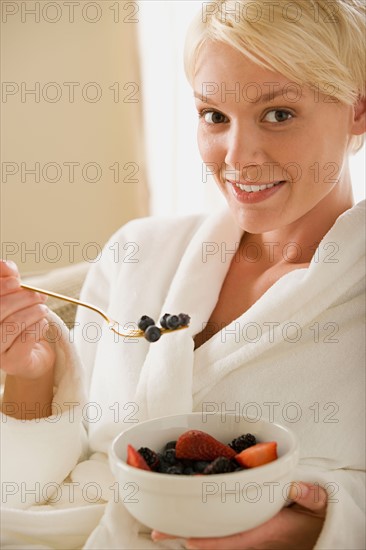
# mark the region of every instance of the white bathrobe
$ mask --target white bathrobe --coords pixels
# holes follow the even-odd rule
[[[329,498],[326,520],[315,549],[365,549],[364,533],[365,488],[364,475],[365,426],[364,289],[365,255],[365,205],[364,201],[343,214],[319,244],[309,268],[292,271],[281,278],[243,315],[221,330],[195,351],[192,336],[202,330],[214,307],[241,233],[226,209],[209,217],[195,216],[159,219],[149,218],[130,222],[112,237],[88,275],[81,298],[105,309],[112,318],[128,327],[145,313],[158,320],[165,312],[191,314],[191,327],[150,344],[143,339],[127,341],[111,332],[102,318],[80,307],[75,332],[57,328],[57,360],[53,417],[24,422],[3,415],[1,426],[3,449],[2,462],[2,548],[84,549],[180,548],[180,542],[152,543],[148,529],[131,518],[117,494],[117,486],[108,468],[107,453],[112,440],[121,431],[135,422],[163,415],[206,410],[227,411],[267,418],[291,427],[299,437],[301,460],[294,479],[317,482],[328,488]],[[60,325],[61,321],[51,314],[49,319]],[[75,352],[74,339],[83,365]]]

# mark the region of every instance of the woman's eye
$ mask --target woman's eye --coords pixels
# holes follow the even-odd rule
[[[294,116],[289,111],[283,110],[275,109],[270,111],[265,115],[264,120],[265,120],[272,123],[278,123],[285,122]]]
[[[209,124],[219,124],[227,121],[227,119],[222,113],[215,111],[211,111],[205,110],[207,111],[202,111],[198,113],[199,118],[203,118],[206,123]]]

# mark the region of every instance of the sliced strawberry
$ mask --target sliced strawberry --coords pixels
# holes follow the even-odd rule
[[[277,453],[277,442],[267,442],[265,443],[258,443],[244,450],[235,456],[235,460],[241,465],[247,468],[251,468],[265,464],[275,460],[278,458]]]
[[[127,464],[130,464],[129,465],[140,469],[152,471],[148,465],[143,457],[132,445],[128,445],[127,448]]]
[[[219,457],[233,458],[236,454],[234,450],[220,442],[210,435],[204,432],[197,430],[189,430],[181,435],[178,439],[176,445],[176,457],[179,459],[185,459],[211,461]]]

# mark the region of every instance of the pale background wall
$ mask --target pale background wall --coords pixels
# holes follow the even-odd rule
[[[127,220],[148,214],[158,215],[209,212],[224,201],[209,176],[205,178],[196,143],[197,116],[190,87],[185,79],[183,68],[183,48],[185,33],[191,19],[202,4],[197,0],[143,0],[139,2],[117,0],[75,1],[74,16],[64,1],[0,1],[2,9],[1,26],[1,78],[9,93],[1,96],[1,157],[3,176],[1,195],[1,255],[15,259],[23,273],[46,270],[93,258],[99,249],[91,243],[102,246],[110,234]],[[365,198],[365,148],[352,159],[351,167],[356,201]],[[63,176],[56,182],[45,181],[42,171],[48,163],[57,163]],[[37,104],[34,95],[26,94],[22,102],[21,82],[28,90],[40,82],[40,98]],[[35,183],[34,175],[24,173],[20,163],[31,169],[36,162],[40,163],[40,183]],[[100,181],[89,182],[96,174],[91,165],[83,177],[82,169],[88,163],[95,163],[101,172]],[[39,22],[22,8],[33,9],[40,4]],[[75,181],[71,182],[68,165],[71,161],[79,163],[75,168]],[[70,87],[64,82],[76,82],[74,103],[69,100]],[[49,179],[57,177],[56,169],[51,165],[44,175]],[[91,101],[96,90],[94,81],[102,95],[99,101]],[[52,103],[43,97],[51,99],[57,91],[61,92],[60,100]],[[115,173],[110,167],[119,165],[119,181],[114,181]],[[19,172],[3,178],[12,167]],[[16,85],[11,96],[11,85],[12,81]],[[115,102],[118,87],[121,96]],[[59,18],[54,24],[46,20]],[[43,13],[44,5],[52,6]],[[46,85],[56,81],[57,87]]]
[[[2,95],[1,110],[1,159],[3,172],[1,194],[1,229],[2,255],[15,260],[24,273],[54,268],[94,257],[111,233],[129,219],[145,215],[148,207],[142,128],[141,89],[136,33],[138,24],[133,15],[133,7],[125,11],[120,1],[120,13],[109,8],[117,2],[82,2],[75,4],[74,15],[64,2],[1,2],[2,13],[1,28]],[[36,162],[40,163],[40,182],[36,183],[34,174],[26,173],[25,169],[34,168]],[[21,94],[23,81],[23,91],[39,87],[40,95]],[[40,17],[25,12],[24,7],[33,11],[38,3]],[[79,163],[72,182],[70,162]],[[80,83],[74,89],[74,102],[70,91],[72,87],[64,82]],[[96,93],[101,94],[100,100],[95,101]],[[50,101],[59,94],[59,101]]]

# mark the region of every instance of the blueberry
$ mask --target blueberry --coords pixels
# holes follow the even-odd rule
[[[170,448],[165,451],[163,457],[166,462],[171,465],[175,465],[177,461],[175,452],[175,448]]]
[[[154,325],[149,325],[146,329],[144,333],[144,337],[150,342],[155,342],[159,340],[161,336],[161,329],[158,327]]]
[[[166,329],[168,328],[166,324],[166,322],[167,318],[171,315],[168,313],[166,313],[161,317],[160,322],[161,327]]]
[[[183,469],[181,465],[174,465],[176,466],[172,466],[167,469],[166,473],[169,474],[181,475],[183,473]]]
[[[197,473],[203,473],[204,469],[211,463],[207,461],[195,461],[193,464],[194,471]]]
[[[175,441],[169,441],[165,446],[164,450],[167,451],[165,450],[171,449],[175,449],[176,445],[177,442]]]
[[[193,468],[191,467],[185,467],[183,471],[183,474],[186,475],[193,475],[195,472]]]
[[[188,326],[190,321],[190,316],[186,314],[182,313],[181,312],[178,316],[180,326]]]
[[[166,473],[167,470],[171,465],[165,461],[164,456],[163,454],[159,453],[157,455],[159,461],[157,471],[161,473]]]
[[[173,330],[179,327],[179,319],[177,315],[169,315],[166,319],[166,326],[168,329]]]
[[[143,331],[144,331],[148,328],[147,327],[155,324],[154,320],[150,317],[146,315],[143,315],[138,322],[138,328]]]
[[[236,467],[231,461],[231,460],[225,457],[218,457],[213,461],[204,469],[203,473],[207,475],[212,474],[217,474],[233,472]]]

